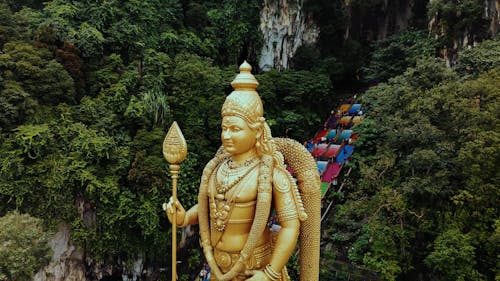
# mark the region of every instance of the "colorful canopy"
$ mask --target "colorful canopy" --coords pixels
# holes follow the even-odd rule
[[[327,139],[330,140],[334,139],[337,134],[337,129],[331,129],[326,136]]]
[[[339,123],[341,125],[344,127],[348,126],[351,121],[352,117],[350,116],[345,116],[343,117],[342,117]]]
[[[352,120],[352,123],[355,124],[359,124],[362,120],[362,116],[354,116]]]
[[[349,115],[353,115],[357,114],[357,113],[361,108],[361,104],[353,104],[350,108],[348,113]]]
[[[312,151],[314,147],[314,143],[310,140],[305,144],[306,149],[310,152],[312,152]]]
[[[319,131],[316,135],[313,141],[314,141],[314,143],[320,142],[321,138],[326,137],[324,136],[328,133],[329,129],[323,129]]]
[[[332,158],[337,156],[343,145],[330,144],[323,155],[324,158]]]
[[[337,139],[337,143],[340,143],[344,141],[348,140],[353,132],[352,130],[343,130],[339,135]]]
[[[326,169],[321,178],[321,181],[330,183],[334,178],[337,178],[341,170],[342,166],[342,164],[337,162],[333,162],[335,163],[330,163],[328,164]]]
[[[353,153],[354,149],[354,145],[345,145],[343,148],[344,153],[346,158],[349,158]]]
[[[340,117],[339,116],[331,115],[330,116],[326,123],[325,124],[326,127],[332,129],[336,127],[340,119]]]
[[[351,104],[342,104],[339,109],[340,113],[347,113],[349,110],[351,106]]]
[[[330,183],[322,182],[321,183],[321,197],[323,197],[326,193],[330,185]]]
[[[317,161],[317,166],[319,174],[322,175],[326,169],[328,162],[329,161]]]
[[[324,143],[320,144],[318,144],[314,147],[312,152],[311,153],[312,156],[314,157],[318,157],[324,153],[326,151],[328,144]]]
[[[340,163],[344,163],[345,161],[349,159],[349,158],[352,154],[354,149],[354,146],[352,145],[345,145],[338,154],[336,158],[336,162]]]

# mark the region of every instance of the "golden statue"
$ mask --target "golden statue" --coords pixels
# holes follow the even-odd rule
[[[320,182],[315,162],[305,148],[298,142],[288,139],[272,138],[270,129],[263,116],[263,106],[260,98],[256,91],[259,84],[251,72],[251,66],[245,62],[240,67],[240,72],[231,84],[234,90],[226,99],[221,110],[222,119],[221,134],[222,146],[211,161],[206,165],[201,179],[197,204],[186,212],[178,200],[171,198],[166,208],[167,216],[171,222],[177,221],[177,226],[182,227],[192,224],[199,224],[201,241],[205,257],[211,268],[211,280],[222,281],[245,280],[253,281],[274,280],[290,280],[285,266],[294,251],[298,239],[300,239],[300,280],[305,281],[314,281],[319,279],[320,196]],[[272,210],[275,210],[280,229],[274,232],[266,227]],[[289,165],[294,171],[298,181],[298,185],[287,170],[285,165]]]

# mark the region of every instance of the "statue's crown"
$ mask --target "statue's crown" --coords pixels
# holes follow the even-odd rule
[[[240,72],[231,83],[232,86],[235,91],[242,90],[246,90],[255,91],[259,84],[257,80],[255,78],[251,73],[252,68],[250,64],[248,62],[244,61],[240,66],[239,68]]]
[[[234,90],[226,99],[223,105],[221,114],[223,116],[236,116],[242,118],[248,123],[254,123],[259,121],[259,117],[263,117],[263,107],[262,102],[256,90],[259,85],[259,83],[251,73],[252,67],[245,61],[240,66],[240,72],[231,83]]]

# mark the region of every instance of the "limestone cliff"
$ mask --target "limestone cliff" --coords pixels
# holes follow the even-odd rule
[[[489,18],[489,32],[491,37],[495,37],[498,33],[498,31],[500,27],[500,0],[485,0],[485,11],[484,15],[488,20]]]
[[[260,15],[260,29],[264,37],[264,41],[259,60],[259,66],[261,70],[268,70],[274,68],[280,70],[285,70],[289,68],[291,59],[299,47],[305,44],[313,44],[317,41],[319,34],[319,28],[314,22],[312,16],[304,13],[304,1],[300,0],[265,0]]]
[[[71,231],[69,226],[65,224],[61,224],[53,237],[49,243],[53,251],[53,255],[50,264],[45,267],[34,276],[34,281],[83,281],[87,280],[86,277],[84,262],[84,255],[82,250],[77,248],[70,240],[70,235]]]
[[[496,37],[500,26],[500,0],[484,0],[482,4],[482,10],[475,14],[469,15],[468,24],[457,26],[452,24],[455,22],[460,22],[468,10],[456,8],[456,12],[453,16],[448,15],[444,15],[437,12],[433,14],[428,23],[428,27],[429,31],[434,33],[436,37],[446,38],[448,41],[445,48],[441,51],[449,66],[453,65],[456,61],[459,49],[469,48],[486,39]],[[430,0],[432,2],[438,0]]]
[[[383,39],[393,34],[408,28],[412,19],[415,15],[414,9],[415,5],[415,0],[392,0],[374,1],[369,4],[359,4],[360,1],[344,0],[344,7],[348,14],[348,23],[344,38],[346,39],[351,38],[360,41],[371,41]]]

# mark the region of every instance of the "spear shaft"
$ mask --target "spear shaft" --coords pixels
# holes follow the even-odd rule
[[[180,164],[183,162],[187,155],[187,144],[179,127],[175,121],[174,121],[167,134],[163,143],[163,153],[164,157],[170,165],[169,165],[172,181],[172,196],[173,202],[172,206],[174,211],[172,215],[172,281],[177,281],[177,252],[176,254],[177,246],[177,210],[176,206],[177,198],[177,181],[179,176]]]
[[[172,281],[176,281],[177,272],[176,267],[177,263],[176,259],[177,257],[176,253],[177,247],[177,211],[176,207],[175,202],[177,202],[177,181],[180,168],[180,165],[176,164],[169,164],[170,169],[172,181],[172,195],[174,204],[173,205],[174,213],[172,217]]]

